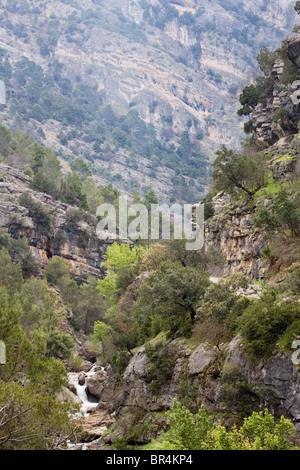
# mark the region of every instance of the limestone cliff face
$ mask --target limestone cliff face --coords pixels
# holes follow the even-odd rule
[[[207,246],[214,247],[222,253],[225,261],[225,266],[222,274],[228,276],[237,272],[244,273],[248,278],[258,280],[263,278],[263,267],[262,250],[266,245],[262,235],[253,222],[253,216],[256,209],[244,207],[242,207],[239,209],[234,209],[214,217],[212,221],[206,224],[205,231],[205,237]]]
[[[286,65],[280,58],[275,62],[272,72],[274,83],[272,94],[265,103],[259,103],[254,110],[252,117],[253,125],[253,132],[255,139],[263,145],[270,157],[270,166],[275,182],[284,182],[300,176],[298,124],[300,119],[300,111],[299,94],[300,80],[285,85],[281,80]],[[263,204],[266,208],[273,201],[270,196],[250,205],[240,204],[233,205],[225,194],[219,194],[213,200],[215,216],[206,223],[205,232],[207,246],[212,246],[218,249],[223,255],[225,262],[225,266],[222,275],[229,275],[240,271],[252,279],[263,279],[263,267],[262,251],[267,243],[253,222],[258,205]],[[300,32],[287,40],[287,55],[296,68],[300,55]]]
[[[228,345],[228,362],[236,364],[246,373],[249,382],[254,383],[262,384],[270,389],[273,393],[273,400],[272,408],[277,415],[282,415],[290,417],[294,423],[298,436],[300,435],[300,380],[299,367],[292,358],[292,353],[283,353],[278,350],[276,350],[266,364],[261,363],[255,366],[249,366],[247,356],[242,350],[240,338],[236,338]]]
[[[4,165],[0,165],[0,226],[6,228],[13,238],[26,237],[33,254],[41,266],[45,267],[49,259],[55,255],[61,256],[70,267],[73,274],[78,275],[91,275],[99,278],[104,274],[99,270],[107,245],[99,241],[96,234],[96,218],[86,214],[89,218],[89,223],[83,221],[75,223],[68,222],[66,216],[69,210],[74,210],[73,207],[55,200],[49,195],[31,190],[29,186],[30,178],[14,168]],[[37,221],[28,214],[28,209],[20,205],[19,198],[23,192],[28,192],[34,200],[42,204],[44,208],[50,212],[52,219],[50,230],[45,233]]]

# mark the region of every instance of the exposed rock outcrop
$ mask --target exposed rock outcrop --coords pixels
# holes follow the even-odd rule
[[[272,75],[274,79],[274,83],[272,96],[268,98],[265,103],[259,103],[254,110],[252,117],[253,131],[255,138],[266,146],[272,145],[280,139],[284,137],[298,133],[298,123],[300,119],[300,110],[299,95],[300,81],[298,80],[284,85],[285,81],[280,82],[281,76],[285,73],[285,63],[279,58],[273,66]],[[287,55],[294,65],[297,70],[297,60],[300,56],[300,34],[298,33],[287,40]]]
[[[191,403],[197,410],[201,404],[215,411],[225,411],[219,400],[218,390],[220,373],[225,364],[236,364],[241,372],[251,384],[264,388],[265,392],[261,408],[267,407],[277,416],[283,415],[291,419],[295,425],[297,433],[300,437],[300,377],[298,366],[293,363],[291,353],[275,351],[271,358],[265,363],[250,364],[241,344],[241,339],[237,337],[227,345],[223,345],[222,353],[214,349],[209,349],[207,344],[201,344],[193,350],[184,345],[182,341],[176,339],[172,344],[177,353],[172,378],[161,390],[151,390],[147,374],[148,359],[143,348],[139,349],[129,363],[121,380],[117,386],[114,375],[109,373],[97,408],[107,412],[107,405],[105,401],[110,395],[110,413],[115,411],[117,420],[110,429],[109,433],[98,442],[93,443],[96,447],[104,442],[108,443],[118,439],[128,438],[128,431],[132,425],[132,418],[137,412],[141,431],[135,437],[135,442],[142,444],[149,441],[165,428],[165,420],[163,411],[170,409],[174,399],[179,399],[183,385],[189,391],[193,390],[193,396],[190,396]],[[153,425],[159,421],[159,427]],[[185,391],[185,399],[189,395]]]
[[[68,222],[67,214],[73,207],[56,200],[47,194],[31,190],[29,186],[31,179],[20,171],[6,165],[0,165],[0,226],[6,228],[13,238],[26,237],[33,254],[41,267],[45,267],[49,259],[56,255],[62,257],[69,266],[74,275],[91,275],[98,278],[104,276],[100,269],[107,246],[114,241],[110,239],[105,243],[97,238],[96,229],[97,219],[89,214],[85,214],[89,224],[83,220],[75,223]],[[19,198],[24,192],[28,192],[35,201],[42,204],[52,217],[50,230],[46,232],[34,218],[29,213],[28,209],[19,203]]]
[[[62,403],[66,403],[70,402],[79,405],[81,404],[81,401],[75,393],[68,388],[67,387],[63,387],[61,391],[58,393],[56,397],[59,402]]]
[[[87,379],[86,384],[88,392],[94,396],[100,399],[101,396],[106,382],[107,380],[107,373],[103,370],[100,367],[95,373],[95,374]]]
[[[85,419],[83,427],[84,429],[82,439],[83,442],[91,442],[99,438],[101,438],[107,429],[114,423],[115,419],[113,415],[109,415],[103,411],[97,411],[92,413]]]
[[[213,247],[222,253],[225,263],[223,275],[228,276],[237,272],[241,272],[251,279],[260,279],[263,275],[263,269],[262,250],[266,244],[261,233],[255,226],[253,220],[254,209],[250,207],[239,208],[221,212],[205,225],[205,238],[207,247]]]
[[[300,379],[299,366],[292,361],[292,353],[276,351],[274,353],[266,363],[261,363],[255,366],[249,366],[247,356],[243,351],[239,337],[235,339],[228,345],[228,362],[236,363],[247,376],[250,383],[260,383],[270,388],[272,394],[273,412],[279,415],[284,415],[290,417],[295,425],[298,435],[300,435]]]

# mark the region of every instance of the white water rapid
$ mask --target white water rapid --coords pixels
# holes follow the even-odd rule
[[[98,404],[98,401],[95,397],[94,399],[89,396],[87,392],[87,387],[86,385],[88,378],[92,377],[95,373],[97,367],[95,364],[90,370],[90,371],[86,373],[86,379],[84,385],[80,385],[78,381],[79,373],[69,373],[69,382],[76,387],[77,396],[82,401],[81,412],[85,415],[83,416],[88,416],[91,411],[96,408]]]

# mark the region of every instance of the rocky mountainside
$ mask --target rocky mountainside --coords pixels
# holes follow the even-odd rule
[[[0,165],[0,226],[7,230],[13,239],[26,238],[36,261],[44,269],[49,259],[55,256],[60,256],[66,262],[74,276],[92,276],[98,278],[104,275],[99,266],[104,260],[103,255],[109,242],[104,243],[99,240],[96,234],[97,219],[90,214],[82,212],[80,217],[75,220],[74,215],[75,208],[56,200],[44,193],[32,190],[29,186],[31,179],[22,172],[6,165]],[[24,203],[20,198],[24,194],[28,196]]]
[[[285,61],[278,57],[272,69],[272,76],[274,81],[272,93],[264,103],[260,103],[255,107],[252,117],[254,135],[257,140],[266,146],[272,145],[283,137],[298,133],[298,124],[300,116],[299,109],[299,94],[298,96],[299,82],[295,76],[285,84],[283,78],[285,70]],[[297,61],[300,55],[300,36],[299,32],[287,40],[287,56],[294,69],[297,69]]]
[[[266,401],[276,415],[284,415],[290,417],[295,424],[299,436],[300,430],[299,373],[289,354],[276,351],[266,364],[261,363],[255,366],[250,366],[246,355],[243,351],[240,338],[236,337],[221,351],[209,349],[205,343],[192,348],[186,347],[183,341],[179,340],[170,343],[170,349],[177,352],[174,369],[171,380],[158,397],[152,392],[147,379],[147,369],[149,362],[143,346],[136,353],[125,370],[122,381],[118,383],[110,369],[103,379],[103,373],[99,372],[91,382],[87,381],[87,386],[91,391],[98,392],[99,404],[96,410],[87,421],[86,441],[89,449],[98,450],[116,441],[124,439],[128,440],[136,445],[144,445],[166,427],[164,412],[172,407],[173,400],[179,400],[184,398],[197,409],[203,404],[217,413],[223,410],[219,398],[220,374],[223,366],[235,368],[241,372],[254,387],[257,394],[262,393]],[[134,422],[134,413],[138,413],[140,408],[142,417],[138,423]],[[95,388],[94,380],[99,384]],[[251,399],[255,400],[255,391]],[[105,432],[108,423],[109,432]],[[131,414],[125,411],[131,409]],[[116,415],[118,420],[114,423]]]
[[[10,128],[26,130],[36,139],[54,148],[67,163],[66,171],[78,155],[86,158],[98,182],[112,181],[122,190],[131,194],[136,187],[142,194],[152,187],[161,199],[195,202],[205,190],[209,174],[207,160],[222,143],[237,148],[242,137],[242,124],[236,115],[239,91],[256,69],[256,55],[262,46],[274,48],[292,27],[295,17],[293,0],[242,2],[237,5],[233,2],[186,0],[168,2],[164,0],[114,0],[108,4],[101,1],[19,1],[6,0],[0,3],[1,24],[0,29],[1,65],[0,76],[6,81],[8,104],[2,110],[0,117]],[[125,118],[130,110],[130,120]]]
[[[262,205],[267,208],[271,206],[274,196],[274,187],[277,191],[300,176],[300,169],[299,136],[291,135],[281,139],[279,143],[265,150],[264,154],[268,156],[270,171],[274,184],[273,188],[261,192],[251,204],[247,201],[233,202],[230,197],[222,192],[213,197],[212,201],[214,216],[205,223],[205,235],[207,247],[215,247],[222,255],[225,262],[223,271],[217,274],[228,276],[241,271],[250,279],[262,280],[271,263],[264,256],[264,251],[267,247],[269,241],[265,234],[254,222],[257,212]],[[259,106],[255,112],[258,120],[263,121],[264,114],[259,114]],[[288,258],[280,267],[281,271],[287,269],[289,264]]]
[[[19,132],[11,133],[0,126],[0,225],[1,307],[0,336],[7,345],[7,365],[0,370],[0,407],[9,417],[0,430],[0,446],[6,449],[65,449],[72,439],[80,439],[79,449],[135,449],[150,442],[168,429],[167,414],[175,400],[194,414],[202,404],[228,428],[266,407],[277,418],[285,416],[300,438],[299,351],[293,356],[294,340],[300,338],[299,269],[300,212],[298,108],[287,99],[300,70],[297,35],[282,46],[283,64],[276,59],[270,68],[268,95],[249,87],[256,99],[250,121],[253,137],[244,147],[246,155],[223,148],[219,153],[220,175],[214,174],[214,186],[207,196],[209,213],[205,228],[207,252],[187,253],[181,241],[133,246],[99,242],[96,233],[97,218],[90,213],[105,197],[112,202],[119,196],[112,188],[94,188],[87,166],[75,157],[84,156],[98,182],[115,181],[123,191],[154,189],[160,197],[188,201],[203,193],[209,172],[207,154],[222,143],[237,146],[241,129],[236,116],[235,94],[253,68],[255,56],[262,45],[274,45],[294,20],[293,3],[285,1],[244,3],[148,0],[119,2],[112,0],[108,7],[103,1],[25,2],[10,0],[2,4],[0,75],[7,85],[8,103],[0,109],[3,120],[10,128],[27,130],[43,144],[50,144],[61,156],[62,169],[50,150],[32,143]],[[81,403],[85,412],[83,428],[78,437],[78,416],[73,408],[62,408],[61,403]],[[220,265],[218,255],[222,254],[226,265],[217,275],[225,278],[211,279],[211,266]],[[16,426],[11,429],[9,416],[17,408]],[[42,269],[37,271],[24,238]],[[36,442],[35,429],[44,431],[45,439]],[[220,131],[225,119],[231,134]],[[30,257],[31,270],[26,270],[25,256]],[[70,383],[64,388],[67,371]]]
[[[228,194],[220,193],[212,198],[214,216],[206,223],[206,238],[208,246],[215,245],[223,254],[225,261],[224,275],[229,275],[235,272],[242,272],[252,279],[262,279],[264,270],[269,268],[272,263],[262,255],[269,242],[268,236],[255,225],[254,220],[260,207],[269,208],[272,204],[274,197],[281,189],[285,188],[291,197],[297,189],[297,182],[300,174],[299,133],[299,88],[300,84],[299,76],[300,37],[299,32],[283,42],[282,48],[277,51],[272,60],[273,64],[263,80],[262,85],[258,82],[256,86],[246,88],[252,97],[257,93],[256,103],[250,116],[250,131],[261,152],[261,162],[266,156],[268,160],[269,175],[268,188],[258,193],[253,201],[232,201]],[[289,256],[286,260],[282,259],[280,265],[276,267],[283,271],[289,266]]]

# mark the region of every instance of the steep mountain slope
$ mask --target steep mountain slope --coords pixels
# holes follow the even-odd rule
[[[108,3],[100,1],[27,1],[6,0],[1,2],[1,15],[0,44],[2,51],[1,77],[7,82],[8,102],[0,116],[9,127],[25,129],[35,138],[53,147],[70,165],[79,154],[88,160],[97,181],[112,181],[129,194],[135,188],[144,193],[151,188],[163,199],[193,202],[205,191],[209,173],[207,158],[223,143],[236,148],[242,137],[242,124],[236,115],[238,91],[252,73],[258,51],[263,46],[276,47],[285,33],[291,30],[295,17],[294,0],[243,2],[237,6],[231,2],[185,0],[168,2],[161,0],[124,1],[114,0]]]

